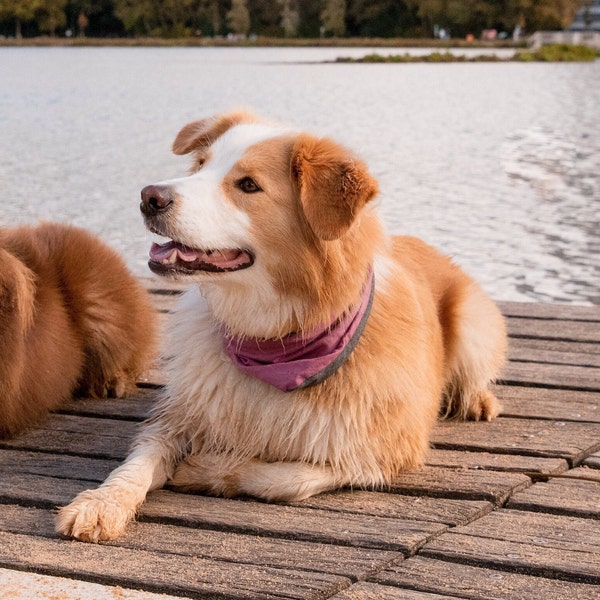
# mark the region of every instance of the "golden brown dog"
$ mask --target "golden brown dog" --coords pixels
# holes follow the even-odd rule
[[[92,235],[80,229],[64,225],[46,223],[36,227],[25,226],[13,229],[0,229],[0,437],[10,436],[33,424],[75,392],[94,397],[121,396],[134,389],[136,379],[154,352],[155,318],[145,291],[129,273],[118,255]]]
[[[212,117],[185,126],[174,141],[174,152],[193,155],[192,175],[142,189],[142,209],[148,229],[168,239],[152,246],[149,265],[154,272],[194,283],[179,303],[172,321],[170,381],[126,462],[112,473],[100,489],[84,492],[58,514],[57,531],[91,542],[119,535],[149,491],[164,485],[228,496],[251,495],[268,500],[294,501],[342,486],[384,487],[399,471],[420,465],[427,453],[430,433],[438,415],[491,420],[498,412],[498,403],[488,387],[503,363],[507,341],[499,310],[474,281],[448,259],[416,238],[386,236],[372,201],[379,189],[362,161],[335,142],[262,121],[243,112]]]

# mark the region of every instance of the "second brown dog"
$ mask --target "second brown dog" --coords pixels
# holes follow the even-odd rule
[[[146,292],[129,272],[119,255],[91,234],[81,229],[65,225],[45,223],[37,227],[26,226],[0,230],[0,437],[9,437],[32,425],[74,393],[93,397],[122,396],[133,390],[137,378],[152,356],[155,345],[155,325],[154,312]]]

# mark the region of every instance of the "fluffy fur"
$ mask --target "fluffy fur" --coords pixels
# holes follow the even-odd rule
[[[39,226],[0,230],[0,437],[8,437],[35,423],[75,392],[92,397],[122,396],[134,388],[136,379],[154,351],[154,313],[146,293],[129,273],[120,257],[91,234],[75,227],[46,223]]]
[[[251,495],[268,500],[293,501],[342,486],[384,487],[399,471],[420,466],[427,452],[430,432],[440,411],[446,417],[493,419],[500,407],[487,387],[503,364],[507,341],[499,310],[470,277],[439,252],[415,238],[386,236],[372,203],[378,188],[363,162],[335,142],[269,124],[241,112],[198,121],[183,128],[174,142],[174,152],[194,154],[191,176],[154,185],[142,190],[142,210],[149,230],[177,241],[152,248],[150,264],[154,271],[195,283],[178,304],[172,322],[169,383],[152,416],[138,436],[127,460],[96,490],[84,492],[58,514],[57,531],[90,542],[118,537],[149,490],[164,486],[228,496]],[[338,371],[319,385],[286,393],[239,372],[223,350],[223,330],[240,337],[277,338],[328,323],[357,303],[372,266],[376,280],[372,312],[357,347]]]

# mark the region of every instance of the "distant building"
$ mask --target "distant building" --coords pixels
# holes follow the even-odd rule
[[[573,23],[566,29],[569,31],[583,32],[587,31],[594,32],[600,32],[600,0],[592,0],[592,2],[578,10],[576,14]]]

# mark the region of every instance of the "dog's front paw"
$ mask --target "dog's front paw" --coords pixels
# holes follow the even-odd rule
[[[97,489],[82,492],[67,506],[60,509],[56,519],[56,532],[62,535],[93,543],[114,539],[123,532],[128,522],[133,518],[135,511],[129,509],[111,495],[110,490]]]
[[[441,414],[441,418],[481,421],[490,421],[499,415],[502,409],[502,406],[496,397],[490,390],[484,389],[469,394],[459,393],[452,393],[447,395],[444,399],[445,405],[442,409]]]
[[[481,420],[490,421],[496,417],[501,412],[502,406],[494,394],[488,390],[482,390],[472,396],[468,408],[467,418],[471,420],[479,421]]]

